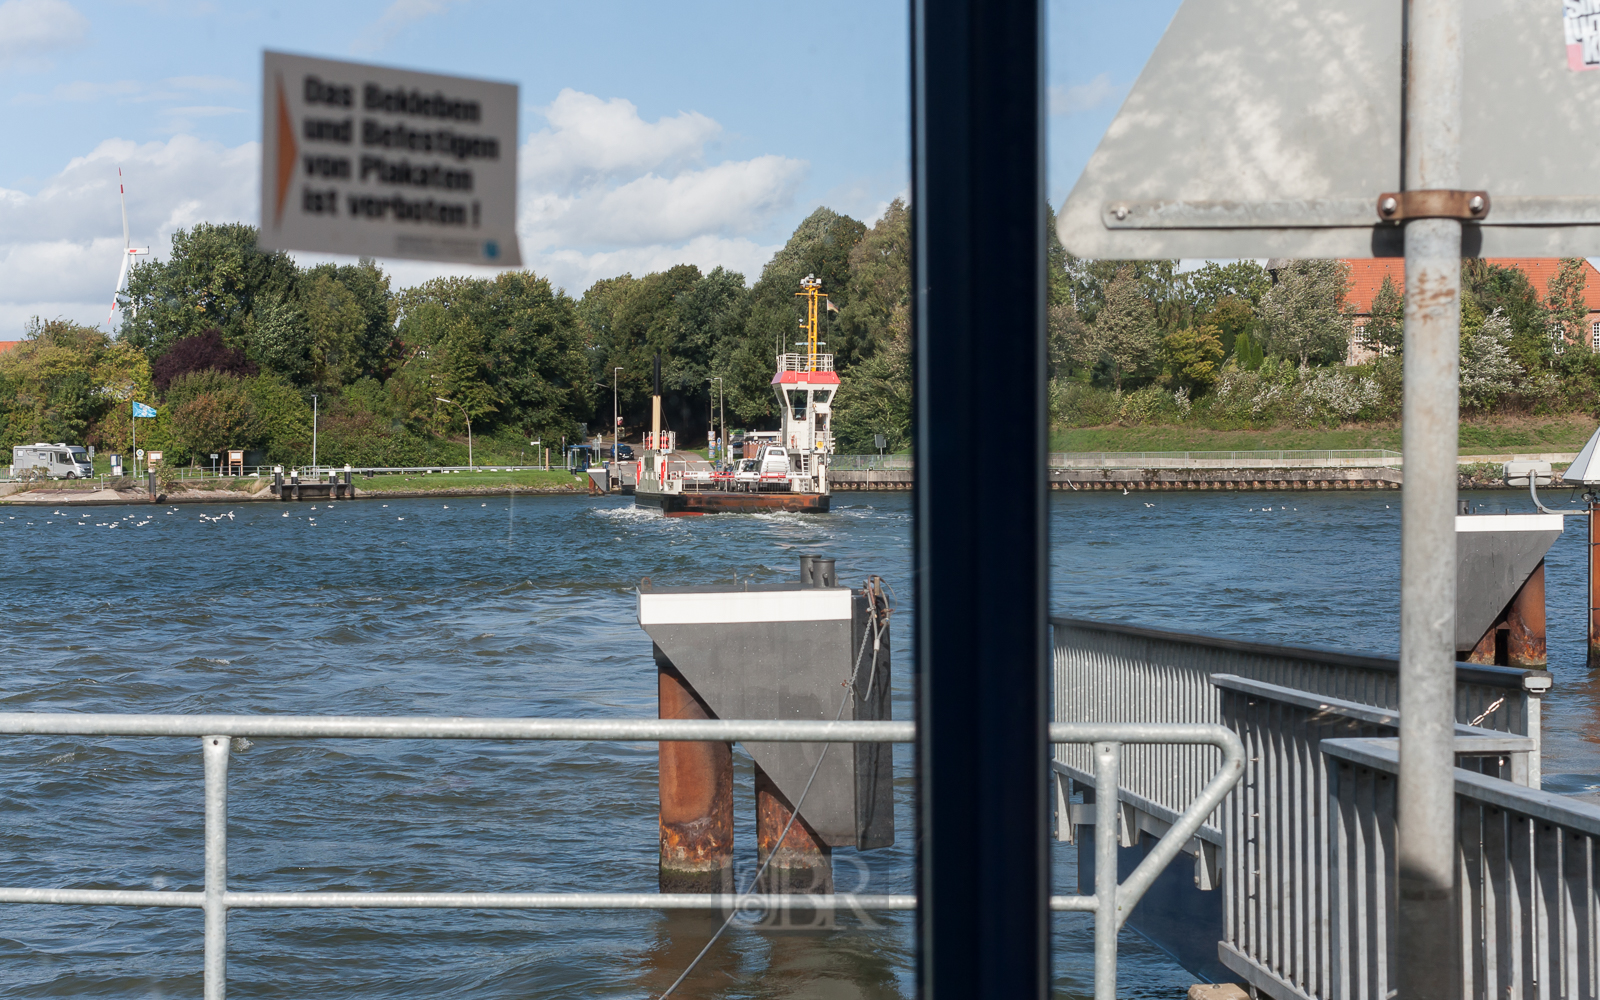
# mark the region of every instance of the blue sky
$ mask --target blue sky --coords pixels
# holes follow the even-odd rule
[[[798,4],[683,0],[679,2],[440,0],[219,3],[178,0],[0,0],[0,120],[9,139],[0,150],[0,340],[17,336],[29,315],[103,322],[122,247],[115,172],[125,173],[133,241],[164,255],[174,231],[202,221],[257,221],[260,51],[266,48],[510,81],[521,86],[519,229],[526,263],[578,295],[594,279],[628,271],[640,273],[683,261],[736,268],[752,280],[799,220],[821,203],[871,222],[907,186],[907,2],[822,0]],[[1051,198],[1059,204],[1177,7],[1175,0],[1129,4],[1055,0],[1050,4]],[[398,286],[466,269],[385,261]]]

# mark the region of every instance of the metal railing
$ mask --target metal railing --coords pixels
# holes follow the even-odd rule
[[[1219,675],[1227,724],[1238,732],[1248,751],[1245,775],[1229,802],[1223,962],[1262,992],[1286,1000],[1340,1000],[1391,995],[1402,956],[1398,954],[1395,860],[1398,761],[1397,714]],[[1520,1000],[1553,997],[1593,998],[1600,994],[1600,893],[1595,862],[1600,840],[1600,808],[1503,779],[1532,744],[1529,738],[1457,725],[1454,840],[1462,891],[1459,921],[1463,961],[1463,996]]]
[[[832,372],[834,368],[834,356],[830,354],[818,354],[814,355],[806,354],[791,353],[778,355],[777,360],[779,372],[802,372],[813,371]]]
[[[1271,996],[1302,998],[1384,997],[1394,957],[1387,943],[1394,928],[1392,830],[1374,828],[1372,788],[1355,794],[1347,782],[1342,793],[1323,749],[1333,740],[1372,740],[1391,745],[1398,735],[1399,713],[1233,676],[1213,677],[1221,695],[1224,723],[1239,735],[1247,751],[1246,774],[1226,807],[1226,865],[1223,938],[1219,946],[1222,962]],[[1526,760],[1535,746],[1531,738],[1457,723],[1457,760],[1500,787],[1517,787],[1502,776],[1527,775]],[[1376,806],[1393,825],[1392,802]]]
[[[1388,658],[1251,643],[1077,619],[1053,618],[1055,721],[1060,722],[1108,723],[1213,724],[1223,722],[1220,692],[1211,682],[1212,674],[1229,674],[1387,710],[1398,709],[1398,662]],[[1526,759],[1529,784],[1538,784],[1539,695],[1550,686],[1545,672],[1461,664],[1457,670],[1457,719],[1466,723],[1488,712],[1481,726],[1534,739]],[[1133,823],[1158,836],[1185,804],[1194,799],[1215,761],[1200,748],[1144,747],[1131,754],[1124,767],[1120,801],[1131,809]],[[1079,747],[1057,747],[1054,764],[1059,776],[1087,783],[1092,769],[1088,754]],[[1225,842],[1220,810],[1199,830],[1198,838],[1218,848]],[[1199,844],[1190,845],[1199,862],[1206,862]]]
[[[831,471],[840,472],[869,471],[909,471],[914,468],[912,455],[835,455],[829,459],[829,467]]]
[[[1047,465],[1052,469],[1268,469],[1291,468],[1400,468],[1401,453],[1380,449],[1354,449],[1350,450],[1281,450],[1112,453],[1050,453]]]
[[[915,724],[889,721],[763,721],[630,719],[398,718],[275,716],[0,713],[0,734],[198,738],[202,745],[205,791],[204,880],[201,892],[9,887],[0,888],[0,903],[200,908],[204,913],[204,995],[207,1000],[224,1000],[226,989],[227,913],[233,908],[461,908],[484,909],[743,909],[780,907],[798,903],[812,909],[913,909],[917,898],[902,894],[757,894],[237,891],[227,889],[228,764],[232,738],[443,739],[597,741],[914,742]],[[1050,896],[1050,910],[1090,912],[1095,915],[1095,998],[1115,1000],[1117,933],[1133,908],[1186,839],[1223,800],[1244,770],[1244,753],[1238,737],[1220,725],[1050,725],[1050,742],[1090,744],[1095,763],[1094,781],[1109,799],[1115,796],[1125,744],[1176,743],[1207,745],[1216,750],[1217,767],[1193,804],[1178,815],[1170,845],[1164,841],[1119,885],[1117,877],[1115,828],[1108,823],[1096,834],[1097,868],[1094,894]]]
[[[1558,997],[1591,1000],[1600,994],[1600,877],[1595,868],[1600,842],[1600,808],[1584,802],[1523,787],[1462,768],[1455,769],[1456,853],[1460,881],[1463,996],[1515,1000]],[[1392,990],[1397,964],[1392,858],[1395,835],[1395,793],[1398,780],[1398,746],[1395,740],[1343,739],[1324,741],[1322,751],[1329,759],[1330,849],[1338,878],[1332,916],[1339,944],[1361,935],[1361,953],[1336,955],[1328,997],[1385,996]],[[1365,886],[1349,876],[1367,871]]]

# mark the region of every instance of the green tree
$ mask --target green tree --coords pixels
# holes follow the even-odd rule
[[[247,324],[257,301],[266,296],[293,296],[300,272],[285,253],[262,251],[257,245],[257,229],[241,223],[213,224],[203,223],[174,233],[170,257],[136,265],[129,278],[128,305],[119,335],[154,359],[174,341],[214,327],[220,329],[229,346],[247,349]]]
[[[27,326],[23,343],[0,356],[0,447],[43,440],[117,447],[127,445],[128,405],[133,398],[153,399],[148,360],[127,345],[114,343],[101,331],[64,320],[42,321],[35,317]]]
[[[1179,270],[1180,260],[1127,261],[1078,258],[1065,251],[1063,269],[1067,277],[1066,284],[1075,307],[1083,321],[1093,324],[1106,304],[1109,285],[1125,274],[1138,283],[1141,294],[1150,305],[1152,316],[1162,331],[1192,322],[1195,313],[1193,296],[1186,275]]]
[[[293,382],[301,382],[312,369],[312,332],[304,311],[297,300],[280,295],[267,295],[258,300],[247,327],[247,357],[262,370],[274,373]]]
[[[575,303],[546,279],[525,271],[501,273],[491,280],[456,277],[435,279],[401,293],[399,331],[404,359],[385,385],[396,418],[465,436],[465,416],[471,416],[475,436],[507,427],[521,434],[550,438],[575,437],[592,411],[594,396]],[[436,397],[447,398],[461,407],[438,403]]]
[[[175,446],[173,454],[166,456],[168,465],[207,463],[211,453],[221,453],[229,447],[246,447],[254,445],[258,436],[254,411],[247,389],[241,379],[211,370],[202,370],[179,376],[169,387],[165,406],[170,410],[169,422]]]
[[[1560,262],[1557,274],[1548,281],[1545,305],[1552,335],[1561,351],[1568,346],[1584,347],[1590,343],[1589,332],[1585,327],[1588,311],[1584,293],[1586,285],[1586,262],[1581,258],[1563,258]]]
[[[1548,329],[1548,317],[1536,290],[1523,271],[1514,267],[1492,264],[1480,258],[1469,258],[1462,261],[1463,298],[1469,294],[1485,315],[1498,311],[1505,317],[1510,329],[1509,353],[1521,370],[1530,373],[1548,369],[1553,365],[1554,355]]]
[[[896,335],[895,331],[910,307],[910,212],[902,200],[896,198],[878,221],[850,251],[848,295],[829,336],[829,346],[837,367],[843,371],[874,355]]]
[[[1352,328],[1352,315],[1346,304],[1349,266],[1338,260],[1294,260],[1279,270],[1277,283],[1263,295],[1258,311],[1262,323],[1263,345],[1269,353],[1297,360],[1301,366],[1334,364],[1346,357]]]
[[[1254,371],[1260,368],[1265,360],[1265,352],[1249,331],[1239,335],[1235,342],[1234,358],[1239,368],[1246,371]]]
[[[310,462],[312,437],[312,408],[298,389],[280,374],[264,372],[258,376],[244,380],[244,386],[255,421],[255,446],[264,450],[268,461],[288,465]]]
[[[1253,309],[1272,286],[1271,276],[1264,267],[1252,260],[1238,260],[1224,263],[1210,260],[1184,276],[1191,290],[1196,311],[1201,314],[1213,313],[1224,301],[1233,300],[1246,304]]]
[[[1197,313],[1197,324],[1216,327],[1225,353],[1232,353],[1239,337],[1257,330],[1260,325],[1254,304],[1249,300],[1237,296],[1229,295],[1215,300],[1210,308]]]
[[[1381,356],[1397,356],[1403,354],[1404,297],[1389,275],[1385,275],[1382,283],[1372,302],[1370,316],[1362,331],[1367,345]]]
[[[1104,290],[1104,302],[1093,323],[1094,333],[1110,366],[1110,375],[1117,393],[1121,393],[1125,380],[1143,377],[1153,373],[1159,362],[1161,340],[1152,305],[1144,293],[1143,283],[1135,276],[1133,268],[1124,266]]]
[[[309,276],[301,282],[301,300],[309,334],[309,359],[312,384],[326,393],[356,379],[363,367],[363,340],[369,318],[355,294],[333,274],[326,270]]]
[[[1187,391],[1189,396],[1196,397],[1207,391],[1216,382],[1224,353],[1219,330],[1214,326],[1184,328],[1167,334],[1162,343],[1168,360],[1166,370],[1170,384]]]
[[[1101,353],[1098,343],[1089,344],[1089,327],[1079,318],[1070,298],[1060,303],[1048,306],[1046,314],[1047,354],[1047,378],[1053,381],[1067,376],[1075,363],[1082,368],[1091,370],[1100,359]]]
[[[842,314],[851,306],[851,254],[867,233],[865,224],[821,206],[801,222],[783,248],[776,253],[750,291],[750,311],[741,342],[726,353],[730,363],[726,370],[728,410],[743,423],[769,427],[776,419],[776,400],[770,385],[777,354],[795,353],[804,311],[795,294],[801,290],[800,280],[810,273],[820,279],[832,305]],[[824,353],[833,353],[836,322],[826,320],[818,338],[825,342]]]
[[[1068,303],[1072,298],[1072,289],[1068,269],[1069,255],[1059,238],[1056,225],[1056,213],[1047,200],[1045,206],[1046,250],[1046,306],[1053,307]]]
[[[833,428],[837,449],[845,453],[867,454],[876,452],[875,435],[883,434],[888,452],[899,451],[909,446],[912,438],[912,377],[910,329],[907,323],[899,325],[881,350],[852,368],[833,399]]]
[[[663,412],[666,429],[678,431],[686,440],[688,428],[704,426],[710,359],[705,353],[695,358],[683,339],[689,329],[702,339],[709,336],[706,325],[716,326],[713,318],[687,318],[679,305],[680,295],[697,304],[718,300],[718,292],[705,288],[699,297],[692,295],[703,279],[695,265],[681,265],[637,278],[627,274],[592,285],[576,308],[584,325],[590,363],[590,381],[611,387],[613,369],[622,368],[617,380],[619,400],[626,426],[639,427],[649,423],[655,355],[662,357]],[[731,278],[723,271],[716,284],[725,292]],[[731,280],[742,290],[742,278],[734,274]],[[609,422],[610,406],[604,407]]]

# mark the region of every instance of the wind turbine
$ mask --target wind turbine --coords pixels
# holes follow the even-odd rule
[[[119,181],[119,195],[121,202],[122,222],[124,234],[124,248],[121,267],[113,295],[110,314],[108,316],[108,326],[112,326],[119,304],[118,297],[124,290],[124,284],[129,273],[131,257],[137,255],[145,255],[149,253],[149,247],[133,248],[131,244],[125,194],[120,167],[118,171]]]

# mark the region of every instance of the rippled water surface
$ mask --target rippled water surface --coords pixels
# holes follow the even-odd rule
[[[655,716],[655,677],[649,641],[634,621],[633,589],[641,576],[667,585],[792,579],[800,551],[835,555],[842,583],[882,574],[909,608],[910,495],[842,495],[834,513],[665,519],[617,498],[541,497],[271,505],[0,510],[6,626],[0,633],[0,702],[6,710],[541,716]],[[262,740],[236,744],[230,767],[230,886],[240,889],[655,891],[655,745]],[[1397,644],[1398,497],[1391,493],[1052,496],[1055,611],[1280,642],[1393,652]],[[715,919],[648,912],[235,911],[229,919],[231,997],[647,997],[670,984],[716,928]],[[9,738],[0,741],[0,882],[32,886],[199,889],[202,852],[201,762],[197,740]],[[0,909],[0,978],[5,996],[198,997],[201,985],[199,911],[29,906]],[[710,954],[680,995],[702,997],[898,997],[912,994],[910,915],[843,916],[831,934],[770,934],[737,927]],[[1583,655],[1582,538],[1572,530],[1549,556],[1551,647],[1557,687],[1547,706],[1546,768],[1582,794],[1600,785]],[[834,855],[842,890],[911,892],[910,756],[897,749],[897,846]],[[1181,997],[1191,979],[1131,933],[1124,935],[1123,996]],[[1090,926],[1081,914],[1056,920],[1057,985],[1074,994],[1088,989]],[[754,802],[748,758],[735,754],[742,880],[754,870]],[[895,717],[910,718],[908,612],[895,617]],[[1058,891],[1076,884],[1067,850],[1055,864]],[[1477,499],[1522,510],[1527,502],[1497,493]]]

